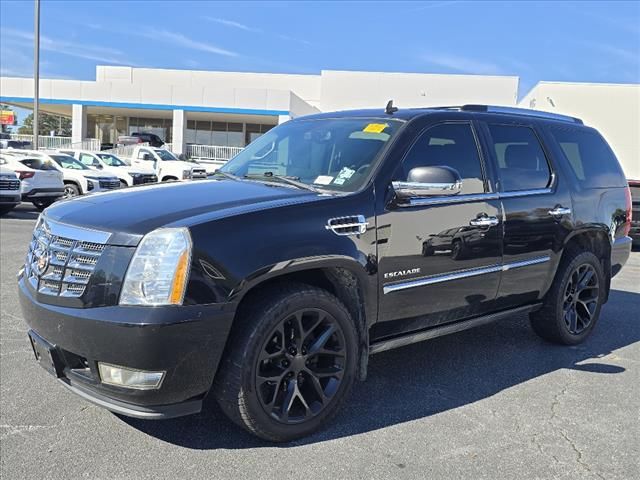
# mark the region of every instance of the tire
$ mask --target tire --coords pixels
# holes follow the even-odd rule
[[[357,374],[358,345],[356,330],[348,310],[337,298],[326,291],[312,286],[286,283],[263,292],[258,300],[240,311],[213,386],[213,393],[222,409],[232,421],[260,438],[275,442],[289,441],[311,434],[331,419],[348,396]],[[320,378],[315,382],[312,372],[319,372]],[[339,351],[339,356],[332,354]]]
[[[33,200],[32,203],[37,210],[42,211],[46,208],[53,204],[56,200],[55,199],[51,200]]]
[[[533,330],[541,337],[549,342],[566,345],[575,345],[584,341],[595,327],[606,295],[606,277],[602,266],[598,258],[592,252],[576,250],[568,252],[561,262],[552,285],[543,302],[543,308],[529,315]]]
[[[64,186],[64,194],[63,198],[66,199],[73,198],[78,196],[81,194],[80,190],[78,186],[72,183],[65,183]]]
[[[178,181],[178,179],[174,177],[164,177],[162,180],[162,182],[174,182]]]
[[[460,260],[464,259],[466,253],[465,248],[461,240],[455,240],[452,245],[451,258],[454,260]]]

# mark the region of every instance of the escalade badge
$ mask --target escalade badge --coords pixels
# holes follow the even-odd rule
[[[415,268],[411,269],[397,271],[384,273],[384,278],[386,279],[399,277],[403,277],[408,275],[419,274],[421,270],[421,268]]]

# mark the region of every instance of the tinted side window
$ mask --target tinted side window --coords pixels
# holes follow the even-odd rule
[[[615,156],[603,138],[595,130],[559,127],[551,127],[549,130],[561,148],[574,174],[583,187],[589,188],[594,187],[606,187],[621,186],[625,184],[623,172]]]
[[[537,137],[530,127],[522,126],[489,124],[489,128],[497,161],[498,171],[503,191],[535,190],[545,188],[549,185],[551,178],[551,172],[546,157]]]
[[[95,164],[93,163],[98,164],[98,162],[94,159],[92,155],[82,153],[80,156],[79,160],[84,164],[88,166],[92,166]]]
[[[151,157],[150,161],[154,160],[153,155],[149,150],[145,149],[139,149],[137,159],[143,159],[144,155],[145,154],[149,154]]]
[[[450,123],[437,125],[429,129],[422,134],[404,158],[401,168],[394,180],[406,181],[410,170],[417,167],[430,166],[448,166],[457,170],[462,179],[462,194],[481,193],[485,192],[481,163],[476,142],[470,124],[464,123]]]

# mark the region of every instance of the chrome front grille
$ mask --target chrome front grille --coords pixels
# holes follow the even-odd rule
[[[35,227],[25,264],[25,276],[34,289],[43,294],[55,296],[72,297],[78,297],[82,296],[98,261],[103,252],[110,234],[59,223],[44,219],[40,219]]]
[[[1,180],[0,181],[0,190],[19,190],[20,188],[20,181],[16,179],[14,180],[7,180],[3,179]]]
[[[99,180],[99,184],[100,188],[105,189],[116,189],[120,187],[120,183],[119,180],[109,181],[111,180]]]

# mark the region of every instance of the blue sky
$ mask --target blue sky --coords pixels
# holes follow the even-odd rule
[[[322,69],[512,75],[519,75],[521,97],[539,80],[628,83],[640,81],[640,1],[616,2],[523,2],[438,1],[420,2],[226,2],[149,1],[137,2],[111,1],[43,1],[41,9],[41,77],[95,80],[95,64],[110,64],[165,68],[300,73],[317,73]],[[2,75],[30,76],[32,71],[33,2],[0,0],[0,67]]]

